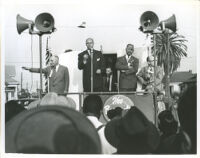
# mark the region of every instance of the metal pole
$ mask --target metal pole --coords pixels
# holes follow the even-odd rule
[[[42,35],[39,35],[39,48],[40,62],[40,90],[39,97],[41,100],[42,96],[42,92],[43,88],[42,81]]]
[[[90,49],[91,59],[91,92],[93,92],[93,53]]]
[[[154,56],[153,54],[154,58],[154,77],[153,75],[154,79],[154,93],[156,89],[156,35],[153,35],[154,42],[153,40],[154,44]]]
[[[23,87],[23,85],[22,87],[23,81],[23,72],[21,72],[21,92]]]
[[[168,106],[165,108],[169,109],[171,107],[171,103],[170,90],[170,60],[169,45],[169,33],[167,29],[166,28],[167,34],[167,51],[166,49],[167,53],[167,86],[166,84],[167,88],[166,86],[167,90],[167,94]]]
[[[157,121],[157,100],[156,85],[156,36],[157,35],[153,34],[153,38],[154,50],[154,55],[153,53],[154,59],[154,74],[153,78],[154,82],[153,89],[154,103],[155,112],[154,119],[155,117],[155,122],[156,128],[158,126]]]

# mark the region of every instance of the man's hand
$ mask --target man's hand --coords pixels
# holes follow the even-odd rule
[[[97,74],[101,74],[101,69],[97,69],[96,72]]]
[[[30,70],[30,68],[26,67],[22,67],[22,69],[26,70]]]
[[[83,63],[86,64],[89,57],[88,54],[84,54],[83,57]]]
[[[84,54],[83,57],[84,59],[88,59],[89,58],[88,54]]]

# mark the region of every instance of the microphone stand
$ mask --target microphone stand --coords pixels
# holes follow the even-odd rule
[[[90,50],[91,60],[91,92],[93,92],[93,52],[94,51]]]

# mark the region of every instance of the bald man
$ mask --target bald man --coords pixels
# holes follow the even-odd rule
[[[53,55],[50,59],[50,66],[47,67],[42,69],[42,73],[44,73],[49,79],[49,92],[54,92],[61,95],[65,95],[68,91],[69,85],[69,75],[68,68],[59,64],[59,57],[57,55]],[[28,70],[31,72],[40,73],[40,68],[34,68],[22,67],[23,69]]]
[[[102,51],[98,51],[93,48],[94,44],[94,40],[92,38],[88,38],[87,40],[86,38],[86,44],[87,50],[84,51],[78,55],[78,68],[81,70],[83,70],[83,86],[84,92],[90,92],[92,91],[91,86],[91,56],[93,53],[93,92],[99,92],[103,91],[103,76],[104,76],[106,71],[105,67],[105,63],[103,55],[101,52]]]

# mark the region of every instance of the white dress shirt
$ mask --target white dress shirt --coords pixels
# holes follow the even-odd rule
[[[102,154],[109,154],[116,153],[117,149],[110,144],[105,137],[104,130],[105,130],[105,126],[101,128],[98,132],[98,133],[100,137],[102,149]],[[87,116],[87,117],[92,123],[95,127],[96,128],[97,128],[103,124],[96,118],[98,117],[92,116]]]
[[[53,69],[51,69],[49,77],[51,77],[53,73]],[[58,71],[59,65],[60,64],[56,65],[56,73]]]
[[[129,67],[131,64],[129,61],[132,55],[128,56],[129,55],[126,55],[126,59]]]

